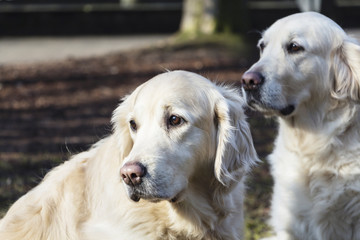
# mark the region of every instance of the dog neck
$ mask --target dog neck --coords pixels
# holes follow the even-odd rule
[[[235,212],[242,217],[243,214],[242,209],[243,197],[240,193],[244,192],[244,189],[239,189],[244,185],[240,183],[245,180],[243,179],[239,180],[239,182],[235,182],[229,187],[223,186],[215,177],[213,166],[209,165],[207,169],[202,166],[202,174],[198,174],[190,179],[191,183],[188,185],[190,186],[183,201],[176,203],[171,203],[171,209],[175,214],[171,215],[174,217],[174,228],[178,223],[183,229],[184,224],[188,223],[190,227],[196,226],[198,232],[200,228],[203,235],[200,239],[226,239],[226,236],[219,236],[214,233],[218,232],[223,232],[216,229],[224,229],[223,223],[227,221],[225,219],[235,213]],[[229,236],[234,233],[228,232]],[[238,192],[240,194],[234,194],[234,192]],[[236,201],[232,200],[236,197]],[[235,191],[231,194],[228,194],[233,191]],[[209,179],[213,179],[210,182]],[[241,227],[239,223],[239,228]]]
[[[359,139],[359,122],[360,118],[359,111],[359,107],[356,103],[345,101],[339,101],[330,97],[327,99],[323,99],[320,101],[314,101],[300,105],[295,115],[287,118],[285,117],[279,117],[279,136],[277,142],[281,142],[289,150],[298,154],[304,155],[317,153],[322,154],[328,153],[330,151],[336,151],[336,147],[341,147],[339,143],[347,144],[354,139]],[[353,134],[358,135],[354,138]],[[315,104],[315,102],[319,102],[319,104]]]

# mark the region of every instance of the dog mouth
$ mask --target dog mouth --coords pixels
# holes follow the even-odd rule
[[[286,107],[279,110],[279,111],[283,116],[287,116],[293,113],[295,109],[295,106],[293,105],[290,105],[286,106]]]
[[[283,117],[286,117],[290,115],[294,112],[296,108],[296,104],[279,104],[280,102],[279,100],[275,100],[281,98],[279,97],[269,97],[269,96],[265,99],[270,99],[266,101],[263,101],[263,97],[260,89],[255,89],[257,90],[250,91],[246,91],[246,98],[248,106],[253,110],[258,111],[266,115],[272,116],[273,115],[279,115]]]
[[[131,188],[126,191],[128,191],[128,195],[131,200],[135,202],[139,202],[141,198],[142,199],[150,202],[154,202],[155,203],[161,201],[168,201],[172,203],[178,203],[184,200],[184,190],[172,196],[171,196],[156,194],[147,193],[147,192],[140,190],[136,188]]]
[[[131,200],[135,202],[139,202],[140,200],[140,196],[134,193],[131,193],[133,194],[129,194],[131,195],[129,196]]]
[[[268,104],[264,104],[258,101],[253,100],[249,100],[251,101],[248,101],[248,104],[251,109],[258,111],[266,115],[279,115],[285,117],[286,117],[292,114],[295,110],[296,109],[294,104],[290,104],[285,106],[286,107],[281,107],[269,106]]]
[[[177,195],[176,193],[175,197],[171,198],[169,201],[172,203],[178,203],[183,201],[185,197],[185,191],[183,190],[184,191],[180,191]]]

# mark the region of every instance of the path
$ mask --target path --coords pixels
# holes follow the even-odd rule
[[[169,33],[164,35],[146,35],[124,36],[99,36],[67,37],[37,37],[15,38],[4,38],[0,39],[0,64],[29,63],[36,61],[47,61],[60,60],[72,57],[86,57],[97,56],[116,51],[121,51],[146,47],[158,44],[170,37]]]

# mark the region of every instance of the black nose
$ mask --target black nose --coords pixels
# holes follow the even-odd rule
[[[242,79],[242,87],[247,91],[251,91],[256,90],[260,87],[264,80],[264,78],[262,74],[258,72],[247,72],[243,74]]]
[[[141,163],[137,162],[128,162],[120,169],[120,173],[123,180],[127,185],[134,185],[132,186],[139,185],[142,181],[142,177],[144,177],[146,173],[146,168]]]

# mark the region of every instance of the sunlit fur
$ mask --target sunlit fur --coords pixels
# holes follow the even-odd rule
[[[196,74],[183,71],[174,71],[161,74],[140,86],[119,105],[112,118],[114,133],[94,145],[89,151],[78,154],[46,175],[42,183],[14,203],[0,223],[0,239],[13,240],[70,240],[179,239],[243,239],[243,204],[245,175],[257,159],[248,125],[242,107],[245,102],[236,90],[223,86],[219,86]],[[139,202],[133,202],[128,195],[132,189],[121,181],[120,168],[128,161],[136,161],[141,163],[148,169],[141,184],[143,192]],[[175,114],[183,118],[185,122],[175,127],[169,127],[166,123],[170,114]],[[136,121],[137,131],[132,131],[129,125],[130,120]]]
[[[271,211],[271,224],[276,234],[273,239],[324,240],[353,240],[360,239],[360,120],[359,112],[360,82],[360,45],[351,38],[334,22],[321,14],[309,12],[291,15],[279,20],[263,33],[261,41],[265,47],[258,62],[248,70],[262,73],[265,79],[260,91],[260,99],[256,102],[252,102],[253,107],[267,115],[277,115],[279,120],[279,131],[275,144],[275,149],[269,158],[275,183]],[[290,54],[285,47],[291,42],[295,42],[301,45],[305,50]],[[278,110],[288,105],[293,105],[295,109],[291,114],[284,116]]]

